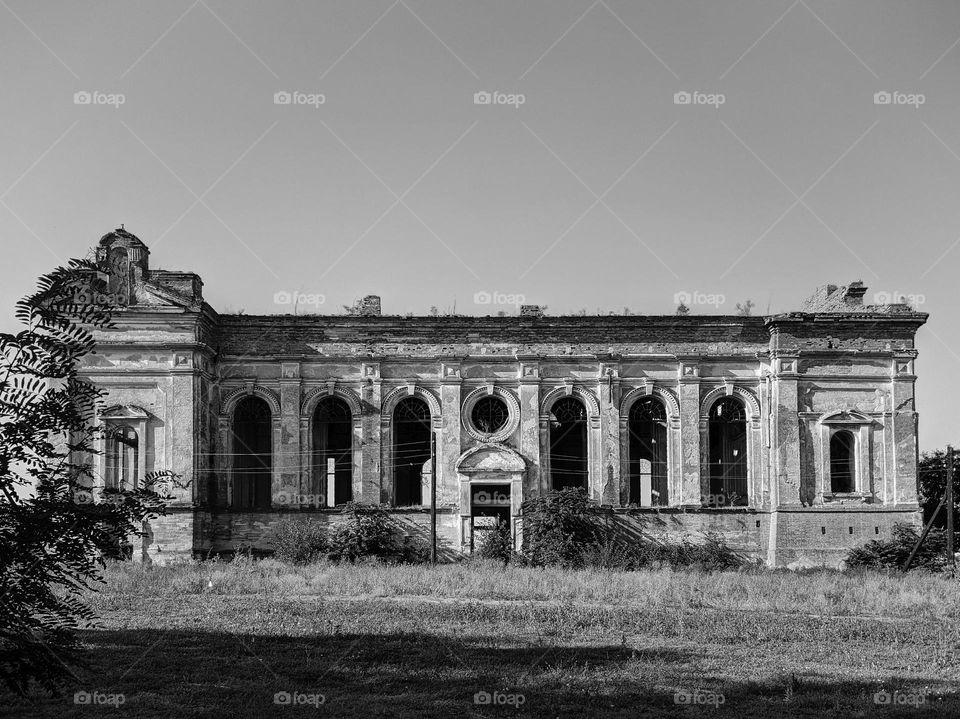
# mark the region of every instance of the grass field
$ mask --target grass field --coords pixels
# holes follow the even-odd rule
[[[134,564],[111,564],[102,591],[88,597],[102,619],[102,627],[83,631],[89,661],[67,696],[6,704],[2,711],[25,717],[308,717],[496,717],[787,717],[960,716],[960,595],[957,582],[927,574],[740,572],[652,570],[632,573],[525,569],[473,563],[437,567],[333,566],[287,567],[275,561],[232,561],[145,568]]]

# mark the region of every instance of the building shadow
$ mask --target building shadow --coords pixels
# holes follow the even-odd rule
[[[837,680],[828,676],[782,677],[766,683],[732,680],[696,672],[698,650],[632,646],[624,639],[622,644],[570,646],[532,637],[476,636],[441,636],[421,626],[402,633],[339,633],[335,624],[324,625],[324,635],[276,636],[194,630],[130,630],[82,632],[88,666],[75,672],[77,680],[59,697],[34,697],[29,702],[0,693],[0,712],[3,716],[72,718],[98,716],[235,718],[240,717],[696,717],[829,717],[960,716],[960,696],[955,685],[904,680],[882,687],[876,683]]]

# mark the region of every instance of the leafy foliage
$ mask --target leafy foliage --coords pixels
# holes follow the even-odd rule
[[[919,464],[919,502],[923,511],[924,522],[929,521],[943,496],[946,486],[947,463],[945,450],[937,450],[933,452],[924,453]],[[955,451],[954,471],[953,480],[954,508],[954,519],[955,527],[960,529],[960,458]],[[946,512],[941,510],[934,523],[935,527],[945,528],[946,524]]]
[[[861,547],[852,549],[845,560],[848,567],[862,567],[878,569],[901,569],[919,538],[919,532],[915,527],[905,524],[897,524],[894,528],[892,540],[874,540]],[[946,546],[946,534],[943,530],[931,529],[923,544],[918,551],[910,568],[922,568],[932,571],[943,571],[947,565],[945,552]]]
[[[568,488],[528,500],[523,505],[523,549],[520,557],[512,558],[531,565],[625,570],[629,571],[658,566],[686,567],[693,566],[713,570],[734,569],[748,564],[747,559],[724,543],[718,536],[708,533],[700,543],[686,538],[676,542],[662,541],[646,536],[629,535],[612,520],[609,513],[591,506],[583,490]]]
[[[494,530],[483,532],[481,541],[475,552],[479,558],[500,561],[507,565],[514,557],[514,549],[510,522],[499,522]]]
[[[553,491],[525,500],[522,505],[523,553],[526,561],[536,566],[579,567],[583,565],[583,548],[601,541],[602,533],[594,515],[590,512],[590,504],[583,489],[566,488],[558,491]]]
[[[427,560],[429,551],[424,542],[416,537],[408,536],[398,522],[379,506],[357,502],[348,502],[343,509],[344,518],[332,526],[329,536],[329,560],[336,562],[355,562],[364,558],[375,558],[386,563],[419,563]]]
[[[307,564],[327,557],[329,549],[329,539],[326,527],[318,522],[302,519],[285,519],[277,524],[275,535],[275,555],[277,559],[293,564]]]
[[[46,690],[56,690],[70,672],[71,663],[77,662],[75,629],[92,621],[94,616],[79,595],[99,580],[105,557],[116,556],[129,537],[140,532],[143,521],[164,512],[164,497],[159,492],[174,476],[164,471],[145,478],[142,488],[100,494],[91,464],[105,429],[95,421],[104,393],[78,375],[78,364],[94,347],[93,330],[111,327],[113,307],[83,301],[92,286],[98,289],[97,266],[87,261],[74,260],[39,279],[37,291],[16,304],[15,316],[26,328],[17,334],[0,334],[0,680],[13,690],[24,694],[35,684]]]

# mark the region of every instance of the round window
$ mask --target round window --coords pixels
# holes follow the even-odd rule
[[[506,426],[509,420],[509,410],[503,399],[494,395],[481,398],[474,404],[471,414],[471,421],[473,425],[479,432],[490,435],[494,434]]]

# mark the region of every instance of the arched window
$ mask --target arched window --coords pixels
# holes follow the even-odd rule
[[[324,494],[330,490],[328,480],[332,470],[334,477],[334,492],[332,504],[337,505],[350,501],[352,496],[353,458],[353,442],[352,415],[349,407],[343,399],[331,395],[321,400],[314,411],[312,430],[312,464],[315,483]]]
[[[830,441],[830,464],[831,492],[836,493],[847,493],[854,492],[856,487],[856,474],[855,453],[856,443],[854,435],[846,430],[839,430],[832,435]]]
[[[587,489],[588,484],[587,443],[587,418],[586,409],[582,401],[573,397],[564,397],[554,402],[550,415],[550,469],[552,489],[559,490],[570,487]]]
[[[393,415],[393,465],[395,502],[396,506],[420,506],[424,502],[422,487],[424,466],[431,458],[431,416],[429,407],[426,402],[418,397],[406,397],[396,405]]]
[[[137,432],[131,426],[112,426],[107,429],[107,442],[105,484],[106,489],[125,491],[133,490],[138,488],[137,472],[139,457],[139,440]]]
[[[628,420],[630,503],[642,506],[668,505],[667,474],[667,440],[666,413],[663,403],[651,397],[646,397],[638,400],[631,406]]]
[[[272,432],[272,417],[269,405],[261,397],[247,396],[238,403],[233,413],[233,507],[241,509],[269,509],[271,502]]]
[[[744,506],[748,504],[747,469],[747,425],[745,409],[741,401],[733,397],[724,397],[717,401],[710,410],[708,426],[709,438],[709,474],[710,496],[704,500],[708,506]]]

